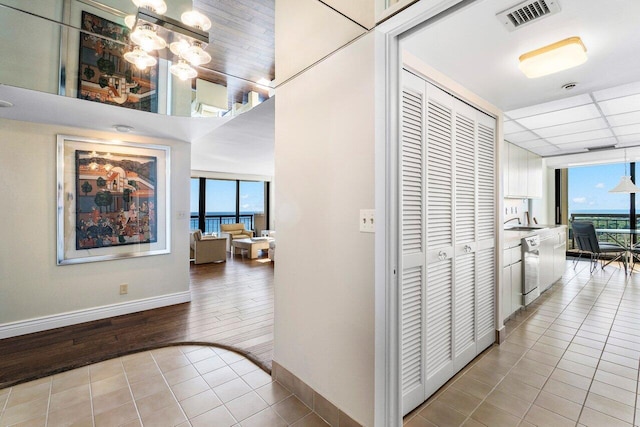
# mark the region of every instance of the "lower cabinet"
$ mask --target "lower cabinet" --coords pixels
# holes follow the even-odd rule
[[[565,271],[566,251],[566,228],[560,227],[546,232],[541,236],[540,255],[540,292],[543,292],[561,278]]]
[[[566,233],[567,232],[563,231],[558,234],[558,243],[554,246],[553,257],[554,263],[553,261],[554,282],[560,279],[564,273],[566,266]]]
[[[503,285],[501,298],[502,304],[503,321],[517,311],[522,307],[522,284],[523,271],[521,249],[521,244],[520,246],[509,248],[504,250],[503,270]]]

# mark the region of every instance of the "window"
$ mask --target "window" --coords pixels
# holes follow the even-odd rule
[[[190,226],[192,230],[199,229],[206,233],[216,233],[220,231],[220,224],[237,223],[243,223],[247,229],[255,230],[257,233],[268,228],[268,201],[265,196],[268,192],[269,182],[257,181],[224,180],[201,178],[191,178],[191,221]]]
[[[195,230],[199,228],[198,218],[199,216],[199,203],[200,195],[199,197],[200,185],[200,178],[191,178],[190,187],[190,230]]]
[[[609,229],[624,228],[634,228],[637,226],[631,223],[632,215],[631,208],[635,194],[621,193],[612,193],[608,191],[615,187],[624,175],[629,176],[635,165],[631,164],[618,163],[616,164],[576,167],[568,169],[568,206],[570,222],[569,227],[573,221],[588,221],[593,222],[595,228]],[[570,241],[568,249],[572,249],[572,241]],[[600,240],[606,240],[607,236],[603,235]]]

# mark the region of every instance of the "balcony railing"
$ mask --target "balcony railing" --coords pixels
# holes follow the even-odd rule
[[[630,229],[630,219],[629,214],[599,213],[598,214],[578,213],[571,214],[570,223],[568,228],[569,232],[569,236],[567,250],[571,250],[575,248],[575,243],[573,239],[573,234],[571,224],[575,221],[583,221],[592,222],[596,229]],[[615,242],[610,235],[604,234],[598,237],[600,241]],[[640,228],[640,217],[636,222],[636,228]]]
[[[232,215],[205,215],[205,230],[201,230],[206,234],[215,233],[220,233],[220,224],[229,224],[236,223],[236,215],[230,214]],[[246,214],[244,215],[239,215],[239,223],[244,224],[246,230],[254,230],[254,214]],[[195,230],[199,228],[198,222],[198,216],[192,216],[190,218],[190,229]]]

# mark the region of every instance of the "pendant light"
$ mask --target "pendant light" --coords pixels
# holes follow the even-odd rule
[[[621,177],[621,179],[617,186],[608,191],[614,193],[640,193],[640,188],[635,185],[631,179],[631,176],[626,174],[627,168],[626,148],[624,152],[625,158],[625,175]]]

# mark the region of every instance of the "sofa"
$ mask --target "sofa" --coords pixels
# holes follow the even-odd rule
[[[235,223],[231,224],[220,224],[220,237],[226,238],[226,251],[231,252],[231,244],[232,240],[239,239],[244,239],[251,238],[255,235],[253,230],[246,230],[243,223]]]
[[[190,233],[190,259],[194,261],[194,264],[199,264],[215,262],[225,262],[227,257],[225,245],[227,238],[208,236],[203,236],[201,230],[196,230]]]

